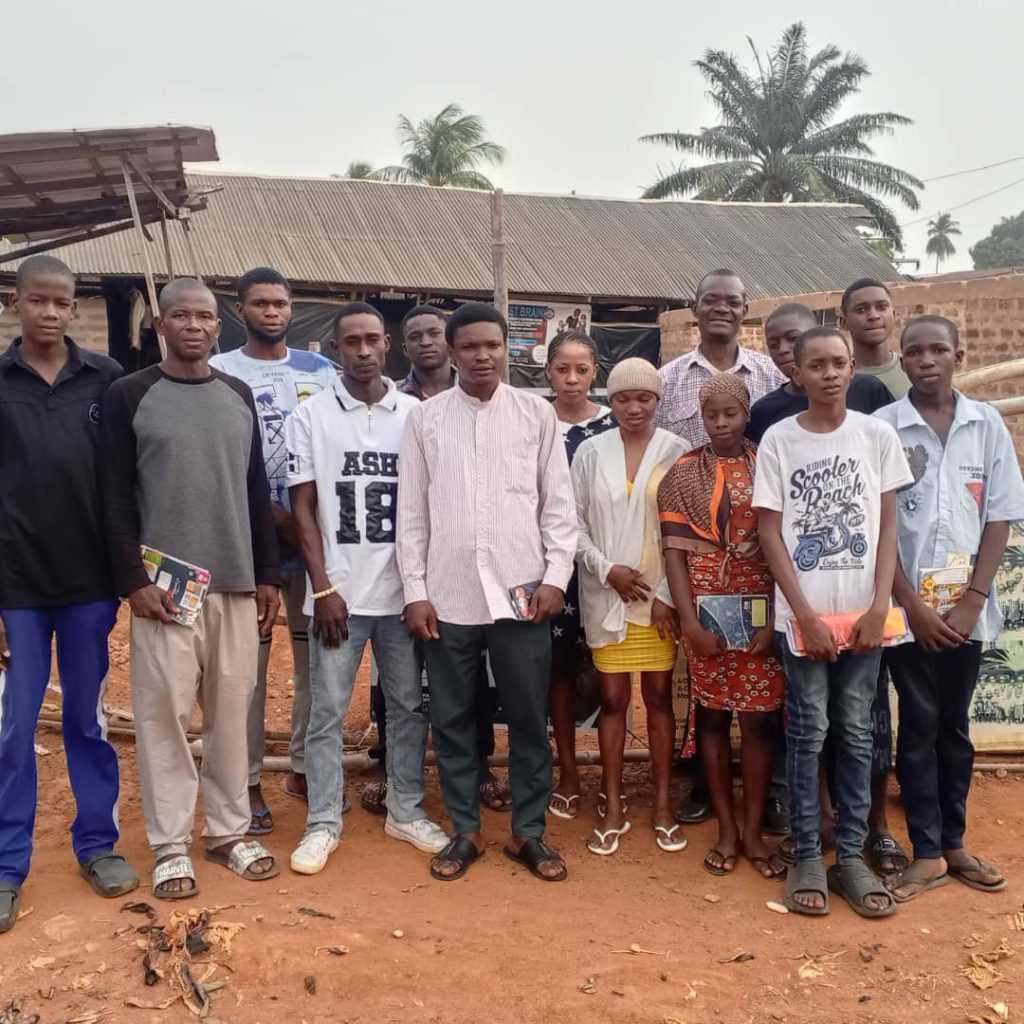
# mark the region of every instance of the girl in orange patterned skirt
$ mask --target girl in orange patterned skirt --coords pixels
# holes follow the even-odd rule
[[[697,597],[716,595],[747,595],[772,599],[773,581],[761,552],[757,534],[757,514],[751,504],[756,447],[743,437],[751,406],[746,386],[739,375],[723,372],[705,382],[699,393],[700,412],[711,443],[681,457],[660,484],[658,500],[667,579],[680,620],[691,674],[691,704],[696,708],[696,738],[719,827],[718,841],[705,857],[704,868],[717,876],[732,871],[741,852],[765,878],[784,878],[786,869],[779,856],[764,844],[760,828],[770,781],[774,742],[774,715],[782,706],[784,691],[783,669],[773,654],[773,619],[769,613],[745,648],[729,648],[724,638],[704,627],[697,616]],[[733,712],[739,712],[744,824],[742,839],[733,806],[730,730]]]

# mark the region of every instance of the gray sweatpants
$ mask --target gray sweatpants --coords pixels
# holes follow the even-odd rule
[[[239,726],[249,711],[256,677],[258,641],[257,604],[252,594],[208,594],[195,623],[189,626],[133,617],[131,624],[131,676],[140,787],[147,839],[157,857],[188,852],[200,781],[202,785],[206,822],[203,834],[208,850],[244,838],[251,820],[247,790],[248,756],[245,736]],[[197,772],[186,736],[192,711],[197,698],[203,713],[201,771]]]
[[[289,751],[292,772],[305,774],[305,746],[311,706],[309,641],[308,632],[309,619],[303,613],[306,591],[306,573],[304,569],[283,571],[281,595],[286,614],[293,660],[293,696]],[[256,686],[248,716],[247,731],[249,758],[249,786],[256,786],[260,781],[261,769],[266,750],[265,712],[267,677],[272,638],[260,638]]]

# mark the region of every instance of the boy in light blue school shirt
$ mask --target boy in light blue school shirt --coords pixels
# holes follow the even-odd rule
[[[915,479],[898,497],[898,565],[893,593],[905,610],[916,641],[889,650],[888,661],[899,697],[900,716],[897,768],[914,856],[912,865],[889,883],[894,899],[903,903],[956,879],[977,890],[991,892],[1005,889],[1007,883],[1000,871],[965,851],[966,805],[975,755],[969,734],[969,710],[979,672],[983,642],[995,639],[1003,623],[993,583],[1007,543],[1011,522],[1024,518],[1024,484],[1011,437],[999,413],[988,404],[973,401],[953,388],[953,375],[964,359],[956,326],[944,317],[924,316],[908,322],[901,339],[902,363],[912,385],[906,397],[874,413],[896,428]],[[937,603],[928,581],[930,570],[972,566],[965,591],[948,607]]]

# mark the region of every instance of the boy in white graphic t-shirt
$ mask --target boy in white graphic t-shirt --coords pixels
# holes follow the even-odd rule
[[[381,673],[388,709],[387,775],[389,780],[385,833],[434,854],[447,844],[447,835],[425,814],[423,769],[428,723],[422,709],[421,666],[414,642],[401,619],[404,600],[395,554],[398,459],[407,413],[419,403],[398,392],[393,382],[381,375],[389,342],[380,312],[363,302],[343,305],[335,317],[332,347],[344,370],[331,388],[299,406],[286,421],[289,461],[288,478],[292,507],[311,586],[305,610],[312,618],[310,632],[312,703],[306,743],[309,807],[305,833],[291,857],[292,870],[309,875],[321,871],[342,831],[342,726],[366,644],[370,643]]]
[[[862,917],[887,916],[897,907],[862,857],[870,802],[872,737],[871,707],[876,688],[886,614],[889,608],[896,563],[896,491],[913,480],[895,431],[881,420],[848,410],[844,401],[855,368],[847,339],[834,329],[821,327],[806,331],[796,342],[794,378],[808,395],[809,409],[770,427],[760,444],[752,504],[759,510],[762,546],[776,581],[776,638],[787,676],[787,773],[796,861],[787,878],[787,905],[795,912],[813,915],[827,914],[829,888],[841,894]],[[818,759],[830,725],[836,746],[837,862],[826,875],[821,857]],[[820,616],[832,613],[859,613],[848,650],[839,651],[833,634]],[[792,619],[799,628],[807,654],[798,657],[785,633]]]

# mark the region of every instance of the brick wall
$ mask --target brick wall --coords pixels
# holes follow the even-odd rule
[[[966,353],[964,369],[974,369],[1024,356],[1024,274],[1008,274],[1002,276],[929,283],[922,281],[891,286],[896,317],[895,339],[908,319],[924,314],[943,315],[957,324]],[[741,333],[741,344],[763,350],[762,325],[764,317],[775,307],[788,302],[801,302],[815,310],[838,312],[842,292],[806,294],[754,301]],[[695,347],[698,337],[691,310],[685,309],[664,313],[661,318],[663,363]],[[1013,397],[1024,394],[1023,376],[970,391],[972,397],[983,399]],[[1024,458],[1024,416],[1007,417],[1007,424],[1014,435],[1018,456]]]

